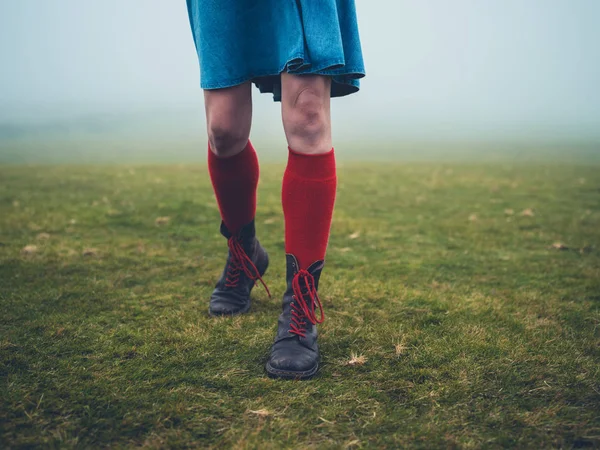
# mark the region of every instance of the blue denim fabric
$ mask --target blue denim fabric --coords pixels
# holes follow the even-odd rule
[[[332,76],[332,97],[347,95],[359,90],[359,80],[365,73],[357,24],[354,0],[187,0],[188,13],[200,63],[202,89],[215,89],[233,86],[251,80],[258,86],[261,92],[272,92],[275,100],[280,100],[280,73],[284,71],[295,74],[319,74]]]

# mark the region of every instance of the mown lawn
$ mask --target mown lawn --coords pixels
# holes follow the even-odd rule
[[[0,166],[0,448],[36,446],[87,447],[385,448],[404,447],[600,447],[600,166],[559,164],[340,164],[338,197],[327,262],[320,286],[327,319],[320,329],[321,375],[307,383],[268,379],[263,368],[274,333],[284,282],[284,252],[280,189],[283,165],[263,165],[257,220],[259,237],[270,253],[272,263],[265,279],[275,296],[271,299],[257,286],[251,314],[233,319],[211,319],[207,313],[208,297],[221,271],[227,244],[220,236],[218,215],[205,166]]]

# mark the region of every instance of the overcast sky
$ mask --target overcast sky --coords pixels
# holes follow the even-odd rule
[[[582,136],[600,136],[600,0],[356,0],[367,73],[360,93],[334,102],[334,126],[358,134],[362,127],[384,133],[399,132],[440,135],[548,133]],[[0,121],[47,119],[108,112],[202,110],[202,96],[199,87],[199,71],[184,0],[0,0]],[[268,96],[255,93],[255,124],[263,128],[278,120],[279,109]]]

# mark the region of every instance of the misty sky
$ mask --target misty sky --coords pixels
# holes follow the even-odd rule
[[[356,0],[367,73],[360,93],[347,98],[334,100],[334,126],[358,134],[362,128],[401,133],[452,135],[548,133],[569,136],[600,136],[600,0]],[[198,80],[199,72],[184,0],[103,0],[94,2],[78,0],[0,0],[0,121],[40,120],[108,112],[202,110],[202,98]],[[263,128],[278,120],[279,106],[272,103],[271,97],[255,93],[255,125]]]

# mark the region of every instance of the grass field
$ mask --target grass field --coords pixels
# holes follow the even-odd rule
[[[274,335],[284,281],[284,248],[279,186],[284,165],[263,165],[257,220],[258,236],[270,253],[272,264],[265,279],[274,294],[273,300],[256,287],[251,315],[230,319],[210,319],[207,314],[208,298],[224,262],[226,242],[218,233],[218,215],[205,166],[0,166],[0,448],[17,448],[37,445],[69,447],[234,447],[238,448],[551,447],[600,447],[600,164],[370,164],[340,163],[338,201],[321,289],[327,319],[320,329],[322,368],[319,377],[305,383],[267,379],[263,367]]]

